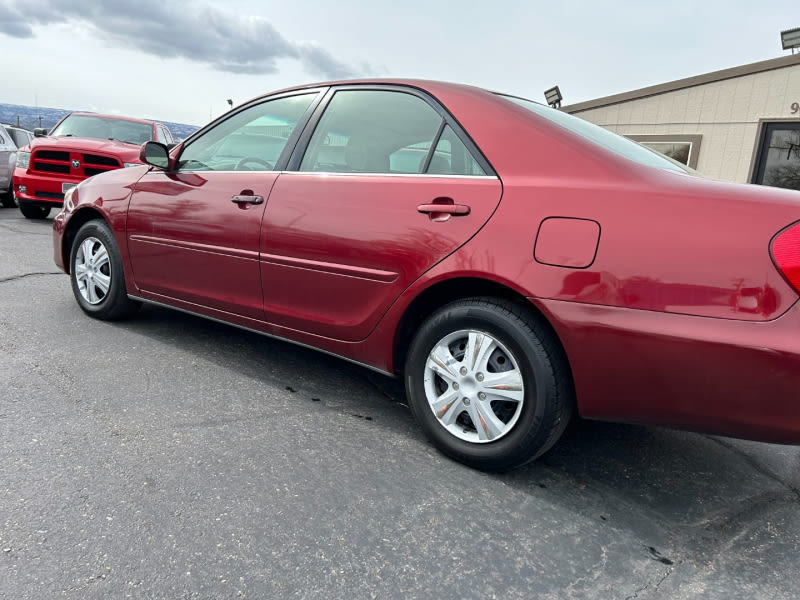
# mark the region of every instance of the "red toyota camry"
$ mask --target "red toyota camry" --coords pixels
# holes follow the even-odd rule
[[[589,418],[660,425],[782,443],[800,443],[800,193],[704,180],[658,154],[586,122],[537,103],[468,86],[424,81],[381,80],[318,84],[267,94],[223,115],[171,151],[154,141],[141,146],[144,165],[91,177],[69,192],[54,225],[54,260],[70,276],[77,304],[91,317],[113,319],[131,316],[143,302],[171,307],[319,349],[404,379],[409,403],[420,426],[440,451],[471,466],[491,470],[511,469],[541,455],[558,439],[573,413]]]

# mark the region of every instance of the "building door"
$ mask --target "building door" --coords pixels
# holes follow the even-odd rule
[[[751,182],[769,186],[800,190],[800,120],[789,122],[769,122],[763,124],[756,159],[756,163]]]

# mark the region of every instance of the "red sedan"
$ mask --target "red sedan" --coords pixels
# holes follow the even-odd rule
[[[141,159],[149,164],[95,176],[69,192],[54,225],[54,260],[70,277],[77,304],[91,317],[113,319],[131,316],[143,302],[171,307],[319,349],[405,379],[410,407],[424,432],[442,452],[475,468],[506,470],[536,458],[556,442],[574,412],[588,418],[661,425],[775,442],[800,443],[800,196],[797,192],[707,181],[662,156],[589,123],[537,103],[468,86],[434,82],[382,80],[318,84],[268,94],[227,113],[172,150],[152,141],[142,146]]]

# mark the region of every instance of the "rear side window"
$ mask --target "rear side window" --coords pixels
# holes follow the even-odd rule
[[[352,172],[369,173],[421,173],[429,149],[437,135],[443,121],[441,116],[423,100],[411,94],[400,92],[376,90],[343,90],[336,93],[328,105],[313,135],[300,167],[301,171]]]
[[[315,130],[300,166],[301,171],[360,173],[484,175],[484,171],[438,112],[422,98],[402,91],[377,90],[341,90],[333,96]]]
[[[479,176],[486,174],[480,164],[476,161],[462,141],[458,137],[449,125],[444,128],[426,172],[432,174],[470,175]]]
[[[623,157],[643,165],[687,173],[693,172],[680,164],[665,157],[657,152],[594,124],[556,109],[529,100],[498,94],[498,95],[594,143]]]

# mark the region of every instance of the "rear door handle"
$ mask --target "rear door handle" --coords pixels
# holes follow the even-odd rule
[[[417,207],[418,212],[430,214],[431,213],[444,213],[455,216],[468,215],[470,212],[470,207],[466,205],[452,204],[453,205],[445,204],[422,204]]]
[[[427,204],[422,204],[417,207],[418,212],[429,215],[430,220],[436,222],[443,222],[448,220],[453,216],[462,216],[470,214],[470,207],[466,205],[455,204],[451,198],[436,198],[433,203]]]
[[[264,202],[263,196],[259,195],[235,195],[231,197],[231,202],[238,204],[260,204]]]

